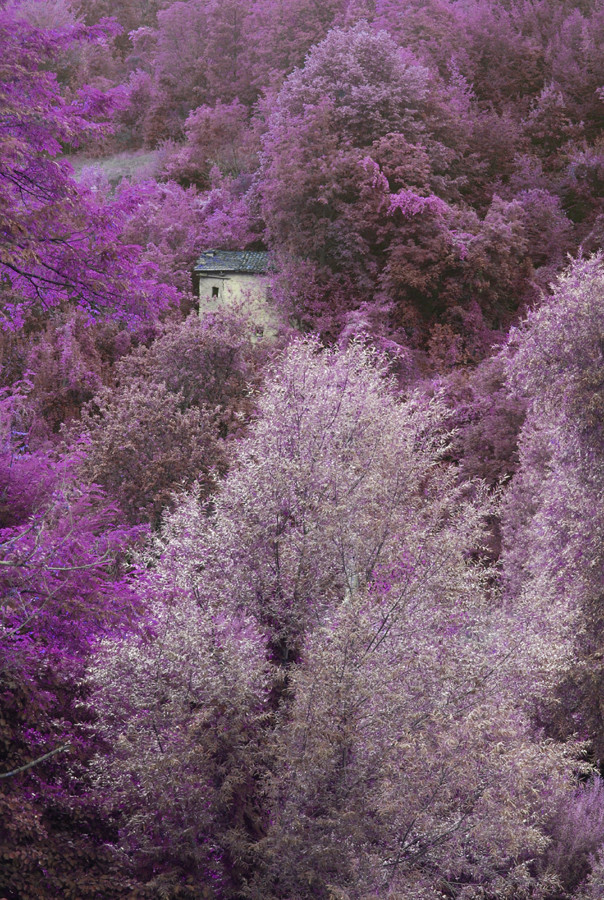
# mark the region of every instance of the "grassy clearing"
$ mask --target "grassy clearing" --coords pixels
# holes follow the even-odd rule
[[[68,159],[73,167],[76,181],[96,171],[106,178],[114,190],[124,178],[131,181],[139,181],[151,178],[156,178],[161,168],[161,150],[138,150],[134,151],[125,151],[106,157],[93,157],[82,154],[75,154]]]

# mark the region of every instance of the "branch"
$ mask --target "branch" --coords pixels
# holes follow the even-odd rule
[[[28,763],[5,773],[0,773],[0,779],[5,779],[16,775],[26,771],[40,763],[52,757],[57,754],[66,750],[71,746],[69,742],[66,743]]]

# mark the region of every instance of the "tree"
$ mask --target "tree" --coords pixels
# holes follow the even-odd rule
[[[262,764],[261,738],[267,726],[266,701],[268,686],[263,636],[250,616],[227,616],[219,603],[201,606],[195,594],[184,588],[177,571],[171,591],[155,585],[152,577],[139,586],[141,599],[149,606],[150,622],[145,632],[102,642],[88,675],[94,688],[93,701],[100,718],[100,730],[108,749],[96,758],[96,787],[108,811],[119,814],[120,838],[134,859],[137,874],[152,898],[175,894],[192,900],[234,897],[249,869],[249,844],[263,829],[257,793],[257,777]]]
[[[197,108],[189,115],[185,123],[186,144],[174,152],[167,164],[168,174],[187,183],[193,183],[203,187],[209,187],[211,170],[215,167],[223,174],[234,176],[255,170],[256,166],[254,141],[247,124],[248,111],[238,99],[228,104],[224,104],[218,101],[214,107],[204,105]]]
[[[374,32],[362,24],[346,29],[336,28],[308,54],[304,67],[293,71],[284,83],[275,112],[275,120],[299,117],[321,103],[330,103],[333,111],[333,126],[343,144],[350,142],[353,146],[366,147],[378,138],[392,132],[401,132],[410,140],[421,132],[419,117],[430,88],[430,73],[425,67],[401,55],[396,45],[385,32]]]
[[[487,128],[492,141],[493,119],[482,123],[468,88],[458,79],[445,86],[437,74],[399,50],[386,31],[374,32],[364,23],[349,29],[335,29],[310,52],[303,69],[296,70],[285,80],[267,124],[259,174],[259,191],[269,244],[295,259],[289,268],[295,270],[299,260],[311,273],[300,297],[290,303],[301,321],[330,338],[338,335],[362,303],[372,302],[387,311],[389,325],[396,334],[402,331],[414,346],[425,348],[432,326],[445,323],[458,335],[472,318],[467,313],[476,302],[484,315],[484,330],[499,328],[528,292],[530,271],[520,205],[493,195],[489,166],[496,161],[480,150],[480,126]],[[468,208],[463,202],[470,172],[475,193],[476,169],[484,187],[484,214]]]
[[[403,15],[399,0],[375,0],[375,10],[372,20],[374,27],[388,32],[398,45],[412,51],[427,65],[437,65],[443,75],[450,69],[451,61],[455,65],[464,52],[466,36],[463,30],[459,25],[455,5],[447,0],[429,0],[425,3],[414,0],[405,0]]]
[[[220,247],[238,249],[258,240],[259,220],[253,215],[246,193],[239,191],[236,179],[226,178],[203,194],[194,187],[184,188],[172,180],[164,182],[146,181],[136,184],[123,183],[118,190],[119,204],[124,210],[123,239],[139,246],[140,259],[147,265],[161,271],[163,280],[183,294],[191,293],[191,271],[203,248]]]
[[[383,267],[383,257],[396,226],[389,217],[393,206],[389,184],[372,155],[391,132],[408,150],[407,172],[411,175],[405,187],[411,190],[419,183],[415,196],[431,195],[421,149],[417,144],[422,128],[418,119],[429,89],[430,75],[424,67],[402,60],[393,41],[383,32],[375,34],[364,23],[351,29],[336,29],[309,53],[304,69],[294,71],[283,84],[264,136],[259,188],[268,239],[276,248],[310,263],[319,294],[327,298],[316,302],[311,295],[303,298],[301,319],[314,325],[320,309],[336,297],[331,323],[323,332],[332,336],[342,328],[341,296],[346,313],[375,291],[378,274]]]
[[[279,94],[264,137],[260,188],[263,212],[270,239],[281,248],[325,262],[335,252],[340,248],[333,230],[345,227],[340,221],[359,201],[363,187],[368,193],[376,176],[375,167],[365,160],[373,143],[395,131],[411,143],[420,133],[419,111],[429,91],[429,73],[421,66],[408,64],[399,57],[396,46],[384,32],[375,34],[362,24],[352,29],[337,29],[311,51],[303,69],[295,70],[286,80]],[[383,194],[383,185],[379,179],[372,187]],[[295,230],[292,226],[292,215],[299,224]],[[351,238],[350,229],[346,228],[347,238]]]
[[[182,323],[166,323],[150,347],[142,346],[121,360],[116,367],[117,376],[122,384],[136,380],[164,384],[172,392],[179,395],[183,411],[195,406],[208,412],[222,437],[240,434],[254,414],[255,395],[259,390],[263,354],[259,346],[252,343],[254,325],[225,309],[200,315],[194,312]]]
[[[129,521],[133,523],[149,521],[156,526],[164,508],[170,502],[174,491],[188,487],[195,479],[204,484],[206,494],[211,491],[213,475],[225,471],[226,461],[207,410],[191,407],[182,411],[182,395],[170,392],[164,383],[149,383],[135,378],[125,383],[117,390],[104,389],[86,406],[80,423],[72,425],[72,433],[80,433],[88,446],[81,472],[88,481],[102,485],[118,504]]]
[[[500,354],[488,358],[474,368],[456,368],[444,380],[442,387],[452,410],[452,423],[455,427],[450,455],[458,462],[463,478],[481,478],[493,488],[499,483],[514,474],[518,466],[518,437],[526,415],[526,403],[523,398],[511,395],[506,375],[505,361]]]
[[[0,38],[3,48],[0,88],[2,115],[0,122],[0,149],[3,163],[0,172],[0,209],[3,237],[0,248],[1,310],[3,328],[21,326],[28,316],[71,301],[90,314],[108,313],[130,319],[156,313],[174,298],[169,289],[156,285],[148,268],[137,265],[137,250],[120,242],[123,211],[115,204],[99,204],[92,192],[75,184],[68,163],[59,157],[62,149],[99,130],[93,117],[110,113],[112,104],[98,91],[84,90],[69,102],[63,98],[55,75],[46,68],[54,54],[80,40],[99,41],[106,35],[106,28],[86,29],[78,25],[64,31],[42,31],[2,9],[0,13]]]
[[[341,0],[332,0],[319,4],[309,0],[297,0],[286,2],[282,0],[256,0],[252,8],[250,18],[250,44],[248,51],[256,83],[261,86],[277,82],[303,64],[306,55],[312,47],[324,39],[331,28],[340,25],[345,3]]]
[[[541,303],[511,335],[508,369],[512,386],[526,397],[529,405],[526,423],[520,435],[520,465],[509,490],[504,518],[504,581],[508,595],[528,609],[537,596],[545,599],[552,611],[578,617],[581,627],[576,636],[576,663],[568,678],[559,685],[558,702],[541,709],[544,720],[556,735],[577,731],[592,740],[596,759],[602,757],[603,730],[599,699],[602,681],[602,586],[604,582],[602,543],[604,525],[601,500],[604,488],[602,413],[603,391],[604,280],[601,257],[575,260],[554,285],[552,296]]]
[[[473,527],[460,509],[438,533],[415,535],[395,565],[377,571],[372,586],[337,605],[305,643],[300,662],[289,671],[290,705],[281,709],[275,737],[277,759],[269,785],[270,829],[260,845],[260,859],[250,893],[253,898],[362,898],[368,896],[406,898],[470,897],[527,898],[556,887],[550,872],[536,874],[532,863],[548,846],[547,826],[571,791],[570,769],[562,747],[535,741],[517,696],[535,689],[530,670],[521,678],[509,658],[527,651],[514,635],[517,626],[503,616],[479,582],[487,573],[470,569],[462,548]]]
[[[128,582],[128,557],[142,530],[128,528],[98,489],[79,484],[75,477],[79,460],[77,452],[66,458],[55,453],[33,453],[11,441],[10,430],[15,425],[17,396],[1,400],[0,491],[0,695],[2,699],[0,715],[0,890],[7,896],[50,898],[59,895],[94,899],[100,891],[109,898],[117,897],[128,881],[120,856],[106,846],[114,831],[85,789],[87,764],[98,744],[90,728],[92,717],[81,680],[90,646],[98,635],[122,629],[135,613],[137,602]]]
[[[208,20],[206,59],[207,71],[207,88],[206,101],[222,101],[228,105],[237,99],[250,104],[257,98],[257,89],[252,80],[253,75],[246,56],[251,40],[249,32],[249,17],[253,4],[250,0],[209,0],[206,7]]]
[[[99,335],[91,326],[88,318],[80,311],[75,310],[68,313],[63,319],[57,318],[49,322],[36,341],[30,340],[24,366],[26,373],[22,388],[26,393],[24,403],[32,420],[28,427],[28,444],[30,449],[40,446],[49,436],[58,434],[62,425],[79,416],[83,405],[92,399],[107,377],[107,364],[99,352]]]
[[[601,589],[602,576],[600,504],[595,499],[601,494],[603,433],[602,424],[603,392],[602,341],[604,333],[604,279],[601,257],[576,260],[555,284],[553,295],[534,310],[510,337],[511,356],[508,369],[513,386],[529,399],[529,413],[522,441],[524,459],[520,481],[533,482],[538,494],[528,492],[537,504],[536,518],[530,527],[536,546],[530,547],[523,541],[513,540],[518,553],[525,554],[528,573],[548,578],[553,595],[569,594],[580,604],[597,602]],[[537,521],[550,539],[546,542],[538,538]],[[510,543],[511,559],[515,555]]]
[[[258,403],[259,417],[242,447],[234,470],[217,497],[211,526],[197,552],[205,559],[204,580],[198,587],[205,594],[231,594],[271,632],[273,651],[283,662],[297,655],[303,635],[319,621],[335,599],[369,581],[374,567],[398,553],[402,516],[408,523],[405,530],[422,517],[420,498],[428,495],[438,449],[446,441],[439,429],[439,406],[398,405],[385,374],[386,362],[354,342],[345,351],[321,351],[316,341],[295,343],[276,368]]]
[[[529,720],[535,696],[542,696],[565,664],[568,646],[560,620],[550,620],[551,641],[540,634],[542,607],[534,624],[501,604],[483,556],[484,520],[493,507],[480,483],[458,484],[456,469],[443,461],[449,442],[444,408],[438,399],[397,397],[381,356],[354,341],[344,350],[323,350],[317,341],[297,341],[285,352],[259,400],[259,417],[240,446],[235,463],[209,508],[194,491],[165,519],[159,541],[148,557],[149,637],[106,642],[92,672],[107,734],[122,736],[108,762],[98,761],[103,790],[116,786],[115,803],[135,806],[123,825],[136,853],[145,848],[160,871],[210,873],[222,896],[236,896],[243,888],[253,898],[398,896],[431,898],[455,882],[457,894],[519,898],[552,884],[549,873],[537,874],[530,861],[547,847],[545,828],[571,789],[571,766],[566,749],[534,740]],[[171,847],[167,848],[149,819],[158,805]],[[228,789],[227,800],[247,813],[236,825],[220,799]],[[199,720],[220,723],[223,750]],[[165,771],[175,792],[157,792]]]

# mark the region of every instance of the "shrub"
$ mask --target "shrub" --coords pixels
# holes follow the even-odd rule
[[[208,412],[192,407],[182,411],[183,395],[169,391],[165,385],[135,379],[114,392],[104,388],[87,407],[82,419],[89,452],[82,468],[84,477],[103,486],[119,504],[130,522],[150,521],[156,526],[164,508],[169,502],[174,491],[199,481],[206,496],[212,490],[214,474],[223,474],[226,469],[226,459]]]

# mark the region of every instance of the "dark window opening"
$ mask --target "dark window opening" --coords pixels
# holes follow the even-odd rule
[[[215,286],[213,286],[212,289],[212,298],[218,298],[219,296],[219,287]]]

